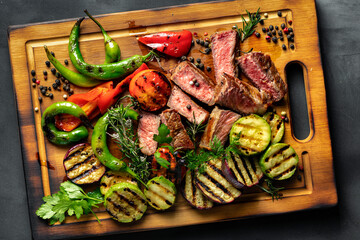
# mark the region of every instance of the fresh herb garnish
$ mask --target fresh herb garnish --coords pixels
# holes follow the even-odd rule
[[[277,200],[282,198],[282,194],[278,192],[286,188],[282,187],[278,187],[280,188],[275,187],[270,179],[267,178],[263,181],[265,181],[268,187],[268,189],[259,185],[255,185],[257,186],[262,190],[267,193],[271,196],[273,201],[275,200],[273,199]]]
[[[251,14],[251,13],[246,10],[246,12],[249,18],[249,19],[248,23],[242,15],[241,15],[243,27],[240,30],[236,24],[233,28],[237,31],[242,42],[247,38],[251,36],[254,33],[256,25],[261,21],[261,17],[259,13],[260,9],[261,8],[259,8],[256,13]]]
[[[171,134],[170,133],[170,131],[166,125],[162,123],[158,128],[159,134],[154,134],[153,139],[160,145],[165,144],[163,143],[170,144],[172,141],[172,137],[167,135]]]
[[[170,164],[170,162],[165,159],[161,157],[161,153],[158,151],[156,151],[154,155],[155,159],[159,165],[167,169],[169,168]]]
[[[122,160],[127,158],[131,160],[129,164],[130,169],[134,171],[143,182],[146,182],[150,174],[149,164],[146,160],[146,157],[141,154],[138,137],[134,130],[133,121],[127,117],[127,111],[130,109],[129,106],[123,107],[122,105],[117,108],[113,108],[108,111],[109,120],[109,124],[114,133],[109,134],[115,141],[118,145],[121,151],[124,155]]]
[[[85,193],[82,188],[68,181],[65,182],[61,183],[60,187],[60,191],[49,196],[42,197],[44,202],[36,212],[37,216],[43,219],[49,219],[51,225],[52,225],[59,221],[61,224],[65,219],[65,213],[70,216],[75,215],[78,220],[81,216],[81,215],[90,213],[94,214],[99,223],[101,222],[91,208],[94,207],[98,208],[97,205],[103,203],[103,197],[99,189],[98,189],[93,192],[89,193]]]
[[[187,121],[188,126],[186,130],[190,138],[196,146],[196,136],[200,133],[204,132],[206,126],[203,122],[202,120],[198,125],[196,122],[195,114],[193,111],[193,117],[194,121],[193,122]]]

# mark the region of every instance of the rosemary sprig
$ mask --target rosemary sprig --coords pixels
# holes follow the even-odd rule
[[[187,121],[188,126],[186,130],[190,138],[196,146],[196,136],[200,133],[204,132],[206,126],[203,122],[202,120],[198,125],[196,122],[195,114],[193,111],[193,117],[194,121],[193,122]]]
[[[110,128],[113,130],[113,133],[108,133],[115,141],[118,145],[121,151],[124,155],[122,159],[128,158],[132,161],[129,164],[130,169],[134,171],[139,177],[143,182],[146,182],[150,174],[149,164],[146,160],[146,157],[142,155],[140,149],[137,135],[134,130],[133,121],[126,117],[126,112],[130,107],[125,107],[121,106],[117,108],[113,108],[108,111],[109,121]]]
[[[254,33],[256,25],[262,20],[260,14],[259,15],[260,8],[258,8],[257,12],[253,14],[252,14],[246,10],[247,15],[248,15],[249,20],[248,23],[242,15],[241,15],[243,27],[240,30],[236,24],[233,28],[237,31],[242,42],[247,38],[251,36]]]
[[[255,185],[257,186],[262,190],[270,195],[271,195],[273,201],[276,200],[280,199],[282,198],[282,194],[278,191],[285,189],[284,187],[280,187],[278,188],[274,186],[271,180],[267,178],[267,179],[264,180],[266,183],[268,187],[268,189],[265,188],[259,185]]]

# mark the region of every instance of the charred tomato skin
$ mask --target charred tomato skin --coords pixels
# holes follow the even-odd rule
[[[168,100],[171,93],[171,86],[169,80],[161,72],[151,69],[140,72],[133,77],[130,83],[129,88],[130,95],[136,99],[139,103],[142,109],[148,111],[156,111],[164,107]]]

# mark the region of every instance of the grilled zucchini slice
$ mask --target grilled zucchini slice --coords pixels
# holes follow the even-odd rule
[[[273,112],[267,112],[263,117],[268,123],[270,125],[271,131],[271,144],[274,144],[280,142],[284,134],[285,129],[284,122],[279,115],[278,115]]]
[[[271,139],[271,132],[270,125],[261,117],[255,114],[252,114],[241,118],[234,123],[230,132],[230,143],[235,143],[240,151],[240,153],[246,156],[249,156],[253,155],[258,154],[265,150],[269,144]]]
[[[244,186],[249,187],[258,184],[260,180],[263,176],[263,173],[258,162],[258,159],[241,156],[233,152],[231,152],[223,162],[222,168],[223,172],[226,177],[233,185],[239,189],[243,188]]]
[[[204,195],[201,190],[198,189],[194,183],[194,172],[190,170],[188,170],[185,175],[182,186],[182,192],[184,197],[190,204],[192,206],[198,209],[209,209],[213,207],[213,202]]]
[[[118,183],[124,182],[131,183],[137,185],[137,183],[136,179],[129,174],[130,173],[119,171],[107,171],[101,179],[100,184],[100,190],[103,195],[107,194],[106,193],[111,187],[112,186]]]
[[[299,159],[295,151],[290,145],[283,143],[276,143],[278,144],[271,145],[261,158],[259,163],[261,167],[261,169],[265,175],[272,179],[279,180],[284,180],[289,178],[295,173]]]
[[[106,209],[113,219],[123,223],[127,223],[135,221],[141,219],[147,208],[146,198],[139,188],[135,184],[124,182],[113,185],[105,195],[105,204]]]
[[[97,158],[94,153],[92,147],[88,144],[79,144],[69,149],[65,155],[63,162],[67,178],[76,184],[90,184],[100,180],[100,179],[104,174],[106,170],[105,166],[101,164],[101,163]]]
[[[229,203],[233,201],[241,195],[241,192],[237,189],[227,180],[223,174],[221,169],[222,161],[219,159],[213,159],[208,161],[205,165],[205,169],[204,173],[197,172],[194,181],[197,186],[203,193],[207,197],[213,201],[219,203],[223,204],[225,203]]]
[[[174,203],[176,199],[176,188],[174,184],[169,180],[162,176],[157,176],[159,177],[155,177],[148,181],[147,185],[147,189],[143,190],[145,195],[148,200],[149,205],[158,210],[165,210],[171,207]]]

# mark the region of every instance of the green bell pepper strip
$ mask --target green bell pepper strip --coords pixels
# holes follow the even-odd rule
[[[141,66],[142,63],[150,61],[154,56],[159,57],[154,51],[150,51],[149,53],[144,56],[138,55],[133,56],[115,63],[101,64],[97,65],[89,64],[85,62],[82,55],[80,51],[79,42],[79,35],[80,25],[84,18],[80,18],[75,24],[70,34],[68,49],[70,58],[75,68],[81,73],[88,76],[101,80],[109,80],[118,78],[123,77],[131,73]]]
[[[45,110],[42,116],[41,122],[41,126],[44,133],[48,140],[53,143],[59,145],[66,145],[70,144],[75,143],[87,137],[88,135],[88,131],[85,126],[81,126],[69,132],[59,131],[56,127],[54,123],[54,117],[59,114],[65,113],[70,114],[81,119],[86,126],[93,128],[87,117],[84,111],[77,105],[73,103],[63,101],[65,102],[58,102],[51,105]]]
[[[102,32],[104,38],[105,50],[105,64],[108,63],[117,62],[121,60],[121,51],[119,46],[116,42],[116,41],[111,38],[107,33],[99,22],[86,10],[83,11],[88,15],[88,17],[92,20],[98,25]]]
[[[98,120],[94,128],[91,139],[91,145],[93,149],[95,155],[103,165],[107,167],[112,170],[119,171],[124,171],[128,173],[134,177],[145,186],[147,185],[137,176],[137,174],[130,169],[125,162],[117,158],[111,154],[109,149],[107,145],[107,139],[106,141],[107,133],[107,128],[109,124],[109,116],[108,111]],[[137,112],[131,109],[128,109],[125,117],[133,118],[131,119],[137,120],[138,116]]]
[[[44,48],[48,59],[62,76],[68,80],[68,81],[77,86],[82,87],[94,87],[104,82],[95,79],[76,72],[74,72],[68,69],[63,65],[53,56],[45,44]]]

